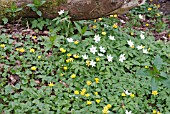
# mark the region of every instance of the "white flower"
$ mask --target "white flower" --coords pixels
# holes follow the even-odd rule
[[[96,48],[98,48],[93,46],[93,44],[91,48],[90,47],[90,52],[94,54],[97,52]]]
[[[143,15],[140,14],[138,15],[140,19],[144,19]]]
[[[126,109],[125,114],[132,114],[132,112],[127,110]]]
[[[96,66],[96,62],[92,60],[91,59],[90,64],[92,67]]]
[[[113,57],[111,55],[107,55],[108,62],[112,62]]]
[[[147,54],[148,53],[147,49],[143,49],[143,53]]]
[[[132,47],[134,46],[134,43],[130,40],[128,41],[127,41],[129,46]]]
[[[88,55],[84,54],[83,56],[82,54],[83,59],[88,59]]]
[[[166,40],[168,39],[168,38],[164,36],[161,37]]]
[[[99,42],[101,37],[99,35],[95,35],[94,38],[95,42],[98,43]]]
[[[123,23],[127,23],[123,20],[120,20],[122,24]]]
[[[121,54],[119,57],[119,61],[122,62],[125,60],[126,60],[125,55],[126,54]]]
[[[138,44],[137,49],[140,50],[144,47],[141,45],[139,46]]]
[[[104,54],[100,53],[98,53],[98,56],[104,56]]]
[[[141,31],[140,37],[141,39],[145,39],[145,37]]]
[[[111,40],[115,40],[114,36],[111,36],[110,34],[109,39]]]
[[[124,90],[124,92],[126,95],[130,95],[131,93],[128,92],[128,90]]]
[[[62,15],[64,12],[64,10],[61,10],[57,13],[60,15]]]
[[[105,53],[106,51],[104,47],[100,46],[100,48],[99,46],[100,52]]]
[[[67,38],[67,41],[70,42],[74,42],[72,38]]]

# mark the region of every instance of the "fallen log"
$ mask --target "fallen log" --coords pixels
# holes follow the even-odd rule
[[[140,1],[138,0],[46,0],[45,3],[38,7],[37,8],[38,10],[42,12],[42,17],[51,19],[56,17],[60,14],[57,13],[61,10],[69,11],[69,15],[70,15],[72,20],[92,19],[100,17],[105,16],[112,14],[122,14],[130,10],[131,8],[139,6],[145,3],[145,0]],[[33,11],[29,6],[28,8],[28,4],[33,4],[33,0],[0,0],[0,20],[5,17],[9,19],[13,17],[15,19],[19,19],[20,17],[27,18],[37,18],[39,17],[35,11]],[[11,11],[11,7],[18,8],[16,9],[22,8],[22,10],[19,10],[14,12],[10,12]],[[15,3],[15,7],[14,5],[13,3]],[[37,0],[40,1],[42,0]]]

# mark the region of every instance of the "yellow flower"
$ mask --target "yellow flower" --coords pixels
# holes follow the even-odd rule
[[[25,52],[24,48],[20,48],[19,51],[23,53],[24,52]]]
[[[130,33],[133,37],[134,33],[133,32]]]
[[[102,32],[102,35],[106,35],[106,32]]]
[[[86,81],[86,83],[89,87],[92,83],[91,81]]]
[[[77,75],[73,74],[72,73],[71,78],[76,78],[76,76]]]
[[[101,100],[100,99],[96,99],[96,102],[99,103],[100,103]]]
[[[96,19],[93,21],[96,22]]]
[[[130,97],[134,98],[135,95],[131,93],[130,96]]]
[[[1,48],[5,48],[5,44],[1,44],[0,46]]]
[[[74,58],[78,58],[80,57],[76,54],[74,54],[73,56]]]
[[[80,91],[76,90],[75,89],[74,94],[78,95],[80,93],[78,92]]]
[[[36,39],[38,37],[34,36],[32,38]]]
[[[102,19],[103,18],[99,18],[100,22]]]
[[[31,66],[31,70],[35,71],[37,69],[34,65],[32,68]]]
[[[75,43],[73,44],[78,44],[80,42],[77,40],[73,42]]]
[[[68,53],[67,55],[68,57],[72,56],[72,54]]]
[[[90,61],[87,60],[86,63],[87,66],[90,66]]]
[[[123,97],[127,95],[124,93],[121,94]]]
[[[113,15],[110,15],[110,17],[113,17]]]
[[[112,107],[111,104],[107,104],[107,108],[111,108]]]
[[[41,59],[41,56],[38,56],[38,59]]]
[[[81,93],[79,94],[84,95],[85,95],[86,89],[82,89]]]
[[[64,76],[65,75],[61,73],[60,76]]]
[[[62,69],[67,70],[68,68],[66,66]]]
[[[19,48],[14,49],[17,51],[19,51]]]
[[[91,101],[87,101],[87,105],[91,105],[93,103]]]
[[[157,113],[157,114],[161,114],[158,110]]]
[[[123,108],[125,108],[124,104],[122,107]]]
[[[150,48],[148,48],[148,51],[150,51]]]
[[[147,22],[146,26],[148,27],[149,25]]]
[[[1,58],[6,58],[3,56],[1,56]]]
[[[80,91],[82,92],[80,93],[83,97],[85,94],[85,92]]]
[[[115,24],[111,27],[116,28],[118,28],[118,26],[119,25]]]
[[[31,48],[30,47],[30,52],[35,52],[35,49]]]
[[[82,92],[86,92],[86,89],[82,89]]]
[[[99,78],[95,78],[96,83],[99,83]]]
[[[100,61],[100,58],[96,58],[96,61]]]
[[[102,109],[103,114],[107,114],[109,111],[108,112],[108,107],[106,105],[103,110]]]
[[[95,25],[93,25],[93,29],[96,29],[98,27]]]
[[[150,0],[151,3],[153,0]]]
[[[50,82],[48,85],[48,86],[53,87],[54,86],[53,82]]]
[[[146,46],[142,46],[143,50],[145,47]]]
[[[98,92],[95,92],[95,95],[98,95]]]
[[[159,13],[156,14],[159,18],[160,14]]]
[[[158,112],[155,110],[153,110],[152,113],[155,114]]]
[[[153,8],[148,8],[148,11],[151,11],[152,9]]]
[[[160,8],[160,4],[159,5],[158,3],[157,8]]]
[[[145,66],[145,68],[150,68],[147,66]]]
[[[73,60],[75,59],[71,58],[70,57],[69,62],[73,62]]]
[[[116,14],[114,14],[114,17],[117,18],[119,16]]]
[[[156,91],[152,91],[153,96],[154,95],[157,95],[159,93]]]
[[[68,59],[66,59],[67,64],[69,62],[71,61]]]
[[[84,95],[87,97],[89,97],[91,95],[87,93],[87,94]]]
[[[63,48],[60,48],[60,50],[63,54],[64,53],[67,51]]]
[[[134,48],[134,45],[132,45],[131,48]]]

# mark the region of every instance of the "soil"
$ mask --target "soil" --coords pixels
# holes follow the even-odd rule
[[[158,5],[159,3],[160,7],[159,10],[165,14],[166,15],[170,15],[170,0],[150,0],[150,2],[149,3]]]

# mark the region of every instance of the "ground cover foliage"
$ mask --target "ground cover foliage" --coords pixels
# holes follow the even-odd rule
[[[91,114],[100,114],[104,113],[115,114],[149,114],[153,113],[158,114],[170,114],[170,91],[169,87],[170,77],[170,45],[168,41],[170,37],[169,25],[166,23],[170,18],[164,16],[158,11],[156,6],[146,4],[138,8],[134,9],[124,17],[117,15],[112,15],[93,20],[71,22],[67,11],[63,11],[59,12],[60,16],[52,20],[45,19],[31,20],[27,24],[27,28],[29,25],[35,30],[34,34],[25,34],[26,29],[19,33],[13,35],[5,33],[6,29],[1,29],[0,42],[0,82],[0,112],[6,114],[38,114],[55,114],[53,113],[62,114],[82,114],[86,113]],[[38,34],[43,29],[49,30],[42,35]],[[155,36],[161,36],[161,40],[155,40]]]

